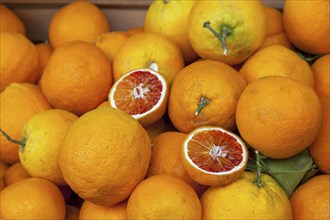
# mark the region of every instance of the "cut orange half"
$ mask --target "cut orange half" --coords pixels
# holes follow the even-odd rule
[[[138,69],[129,72],[124,75],[115,82],[109,92],[109,101],[111,106],[126,112],[139,121],[142,126],[146,127],[158,121],[164,114],[166,109],[169,90],[166,81],[162,75],[150,69]]]
[[[219,127],[203,126],[195,129],[189,133],[183,144],[183,164],[186,170],[193,180],[203,185],[214,186],[226,185],[238,179],[244,171],[248,161],[248,151],[246,145],[238,136],[231,132]]]

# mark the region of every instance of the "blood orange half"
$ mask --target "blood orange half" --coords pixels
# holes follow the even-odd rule
[[[234,181],[239,178],[245,169],[248,161],[248,151],[244,142],[236,135],[231,132],[219,127],[203,126],[195,129],[189,133],[183,144],[183,164],[189,175],[197,182],[203,185],[214,186],[225,185]]]
[[[160,119],[165,112],[168,98],[168,86],[165,79],[158,73],[150,69],[138,69],[129,72],[124,75],[115,82],[109,92],[109,101],[111,106],[126,112],[136,119],[145,127],[154,123]]]

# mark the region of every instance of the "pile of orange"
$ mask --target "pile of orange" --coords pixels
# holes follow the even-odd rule
[[[330,145],[329,141],[330,65],[330,2],[326,0],[304,1],[284,0],[281,8],[275,8],[262,1],[214,1],[154,0],[145,11],[144,23],[124,30],[113,30],[111,23],[102,5],[91,1],[74,1],[56,9],[48,23],[48,38],[41,42],[34,42],[18,12],[5,4],[0,4],[0,105],[0,150],[1,198],[0,219],[330,219]],[[259,169],[265,157],[278,161],[290,159],[304,151],[308,151],[316,171],[296,185],[292,194],[288,194],[275,176],[269,175],[269,170]],[[255,158],[257,169],[250,171]]]

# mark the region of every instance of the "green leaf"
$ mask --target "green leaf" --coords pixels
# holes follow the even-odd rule
[[[316,174],[317,170],[312,158],[306,149],[298,154],[289,158],[283,159],[279,159],[267,158],[263,159],[262,168],[262,172],[266,173],[273,177],[282,187],[288,196],[290,196],[296,188],[303,180],[305,181],[310,178]],[[246,169],[251,170],[256,170],[255,159],[251,158]]]

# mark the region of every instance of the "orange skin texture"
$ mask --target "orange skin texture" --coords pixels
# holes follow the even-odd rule
[[[110,31],[110,27],[107,18],[103,12],[96,5],[91,2],[87,1],[75,1],[64,6],[56,11],[50,20],[48,32],[50,44],[51,44],[52,48],[55,48],[66,42],[74,40],[79,40],[87,42],[91,42],[98,36],[102,34]]]
[[[0,113],[0,125],[1,129],[7,133],[12,139],[17,140],[21,140],[22,136],[22,131],[23,127],[28,120],[32,117],[38,113],[46,110],[51,108],[51,107],[42,93],[39,87],[33,84],[27,83],[12,83],[2,92],[0,94],[0,100],[1,106]],[[19,161],[18,153],[18,149],[19,145],[8,141],[3,135],[0,135],[0,157],[1,161],[5,162],[9,164],[13,164]]]
[[[329,127],[330,127],[329,121],[330,109],[329,104],[330,106],[330,95],[321,97],[322,117],[322,124],[320,129],[315,139],[309,148],[308,148],[311,155],[314,161],[318,167],[323,173],[330,174],[330,148],[329,137],[330,131]]]
[[[177,75],[172,85],[169,98],[168,109],[169,116],[173,124],[180,132],[187,133],[199,126],[206,125],[220,126],[232,131],[236,128],[235,119],[235,111],[237,102],[240,95],[246,85],[244,78],[234,69],[226,64],[218,61],[202,60],[193,63],[187,66],[181,71]],[[210,104],[206,105],[196,117],[195,113],[199,103],[202,96],[203,96],[210,100]]]
[[[242,138],[251,146],[265,155],[272,158],[288,158],[304,150],[312,143],[319,131],[321,124],[321,106],[319,98],[312,88],[301,83],[286,77],[276,76],[268,76],[256,80],[248,85],[243,92],[238,102],[236,110],[236,119],[238,130]]]
[[[182,53],[184,57],[186,64],[195,61],[199,57],[192,47],[187,35],[188,25],[188,17],[191,9],[195,2],[195,1],[153,1],[149,7],[146,14],[144,22],[144,28],[146,32],[152,32],[159,33],[167,37],[175,42],[179,46]]]
[[[165,132],[158,135],[154,138],[152,142],[153,146],[151,161],[148,172],[148,176],[152,176],[162,174],[171,174],[176,176],[180,178],[189,184],[196,192],[200,196],[205,191],[207,187],[199,184],[191,178],[185,169],[182,163],[181,156],[181,152],[182,144],[186,137],[186,134],[184,133],[173,131]]]
[[[17,162],[8,168],[5,173],[4,179],[6,186],[8,186],[15,183],[27,178],[29,178],[31,177],[26,171],[23,167],[21,163],[22,162]]]
[[[9,32],[0,32],[0,46],[1,50],[0,65],[0,91],[4,90],[6,86],[13,82],[17,82],[19,83],[24,82],[35,83],[37,79],[38,75],[39,68],[39,64],[37,51],[35,45],[25,36],[19,33]]]
[[[65,204],[63,196],[61,192],[57,186],[49,181],[39,178],[28,178],[16,183],[9,186],[2,190],[0,195],[1,199],[0,215],[2,219],[65,219]]]
[[[50,45],[49,43],[38,43],[34,46],[36,46],[38,57],[40,70],[39,71],[38,78],[40,78],[46,66],[51,55],[53,50]]]
[[[121,46],[116,55],[113,62],[113,72],[115,81],[119,79],[123,75],[133,70],[141,68],[148,68],[154,62],[159,68],[155,71],[162,75],[170,87],[176,75],[184,66],[184,61],[183,56],[179,48],[175,43],[164,36],[160,34],[154,33],[146,33],[144,32],[131,37]]]
[[[113,62],[113,60],[121,45],[123,45],[128,38],[129,38],[126,32],[109,32],[102,34],[97,37],[93,40],[94,44],[105,52],[111,62]]]
[[[289,38],[293,45],[302,50],[308,53],[317,54],[325,54],[330,52],[330,25],[329,27],[330,19],[330,13],[329,11],[330,3],[328,0],[306,1],[301,1],[289,0],[284,3],[283,9],[283,19],[285,30]]]
[[[306,61],[302,59],[293,51],[281,45],[273,45],[259,50],[254,54],[248,58],[239,71],[248,84],[259,78],[267,76],[274,76],[274,75],[287,77],[298,81],[304,84],[313,88],[314,86],[314,75],[310,66]]]
[[[26,32],[25,27],[21,19],[10,9],[5,5],[4,4],[0,4],[0,15],[1,13],[0,22],[0,32],[14,32],[19,33],[25,35]]]
[[[201,198],[201,202],[203,209],[203,214],[202,219],[282,219],[292,219],[292,213],[290,203],[288,198],[281,186],[271,177],[265,174],[260,175],[263,186],[259,187],[255,184],[256,177],[256,173],[250,172],[244,172],[242,176],[239,179],[232,183],[224,186],[210,187],[208,189]],[[220,209],[218,204],[222,204]]]
[[[189,184],[177,177],[169,174],[162,174],[153,176],[146,179],[139,184],[132,193],[128,200],[126,213],[127,215],[127,219],[201,219],[202,211],[199,199],[196,193]]]
[[[266,35],[265,40],[259,50],[262,48],[273,45],[277,45],[277,44],[281,45],[290,49],[292,48],[292,46],[285,32],[283,22],[283,15],[281,11],[280,11],[276,8],[269,6],[264,5],[264,8],[267,19],[266,31]]]
[[[329,205],[330,197],[330,175],[319,175],[315,176],[310,179],[305,183],[301,185],[295,190],[290,198],[292,209],[293,215],[293,219],[304,219],[308,220],[313,219],[330,219],[330,209]]]
[[[126,213],[127,201],[125,201],[115,204],[111,206],[105,206],[97,205],[87,201],[86,202],[85,200],[80,209],[79,218],[79,220],[101,219],[118,219],[118,220],[122,219],[122,220],[126,219]]]
[[[314,89],[316,92],[320,97],[330,95],[330,54],[326,54],[317,59],[311,66],[315,79]]]
[[[64,44],[54,50],[51,56],[40,80],[40,86],[45,96],[51,105],[55,108],[63,109],[71,112],[77,115],[81,115],[95,108],[100,104],[107,99],[108,93],[113,81],[112,78],[112,70],[110,61],[103,51],[91,43],[88,43],[80,41],[72,41]]]
[[[71,126],[66,135],[60,152],[59,159],[60,168],[64,178],[68,185],[83,199],[98,205],[103,205],[110,206],[126,199],[130,194],[139,182],[143,180],[147,172],[151,155],[150,141],[147,133],[141,125],[133,118],[128,114],[120,110],[109,107],[102,107],[91,111],[78,118]]]
[[[261,1],[197,1],[191,9],[188,20],[188,37],[193,48],[201,58],[221,61],[231,65],[239,64],[245,60],[262,45],[266,35],[266,23],[267,21],[263,5]],[[227,55],[225,53],[221,41],[208,29],[203,24],[209,20],[211,26],[218,34],[222,34],[222,28],[227,28],[231,31],[224,40],[228,49]]]

